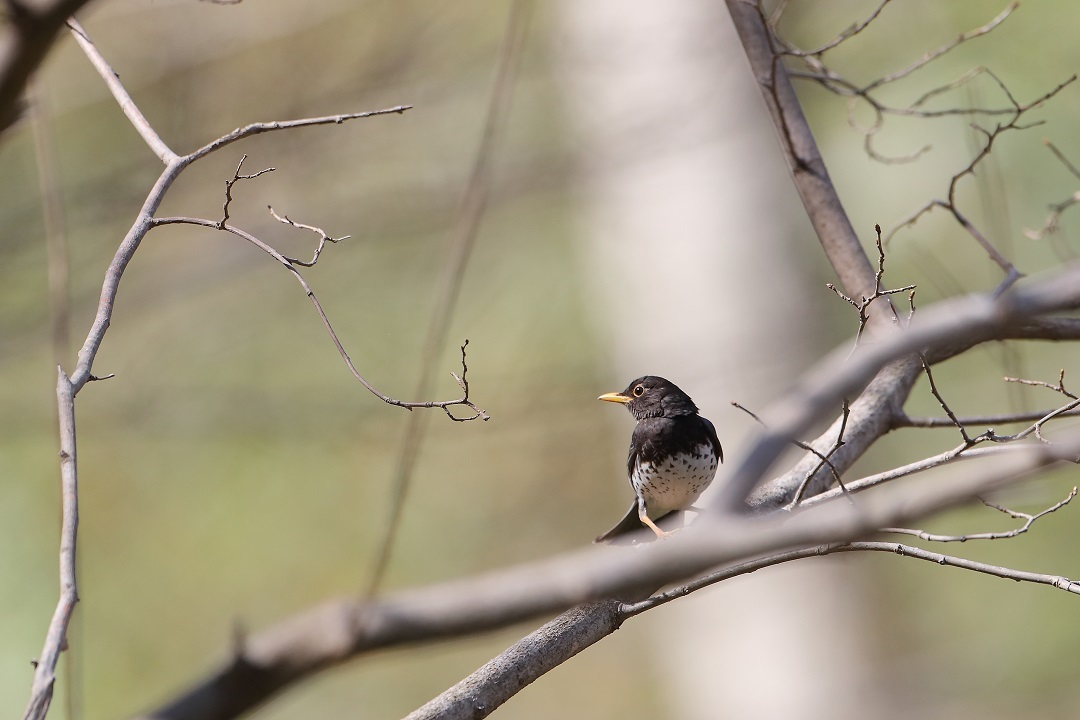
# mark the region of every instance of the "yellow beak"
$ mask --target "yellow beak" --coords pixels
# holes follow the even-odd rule
[[[631,402],[632,398],[618,393],[606,393],[598,397],[599,400],[626,404]]]

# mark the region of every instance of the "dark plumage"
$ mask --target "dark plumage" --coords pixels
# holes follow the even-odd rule
[[[718,465],[724,457],[713,423],[698,414],[698,409],[689,396],[668,380],[657,376],[644,376],[635,380],[621,393],[610,393],[600,396],[600,400],[625,404],[637,421],[632,437],[627,462],[628,477],[636,495],[634,502],[627,514],[615,527],[596,539],[600,542],[648,526],[659,538],[668,535],[655,525],[655,521],[672,512],[688,508],[711,483]]]

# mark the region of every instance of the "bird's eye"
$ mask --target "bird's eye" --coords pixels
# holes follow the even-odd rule
[[[645,393],[645,389],[642,385],[638,385],[634,387],[633,392],[634,397],[640,397]]]

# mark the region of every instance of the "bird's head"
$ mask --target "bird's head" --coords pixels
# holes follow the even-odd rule
[[[696,414],[698,409],[689,396],[671,382],[659,376],[643,376],[631,382],[622,393],[607,393],[599,397],[600,400],[625,404],[636,420],[652,417],[671,417]]]

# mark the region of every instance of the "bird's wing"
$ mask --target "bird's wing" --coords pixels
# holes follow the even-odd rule
[[[638,428],[642,427],[640,422],[636,426],[631,438],[631,441],[627,458],[627,477],[629,481],[633,476],[641,451]]]
[[[714,426],[712,422],[706,418],[700,417],[708,431],[708,438],[712,445],[720,462],[723,463],[723,451]]]
[[[635,497],[634,501],[626,514],[613,528],[596,538],[594,542],[604,542],[621,535],[641,529],[644,527],[639,520],[638,507],[639,500]]]

